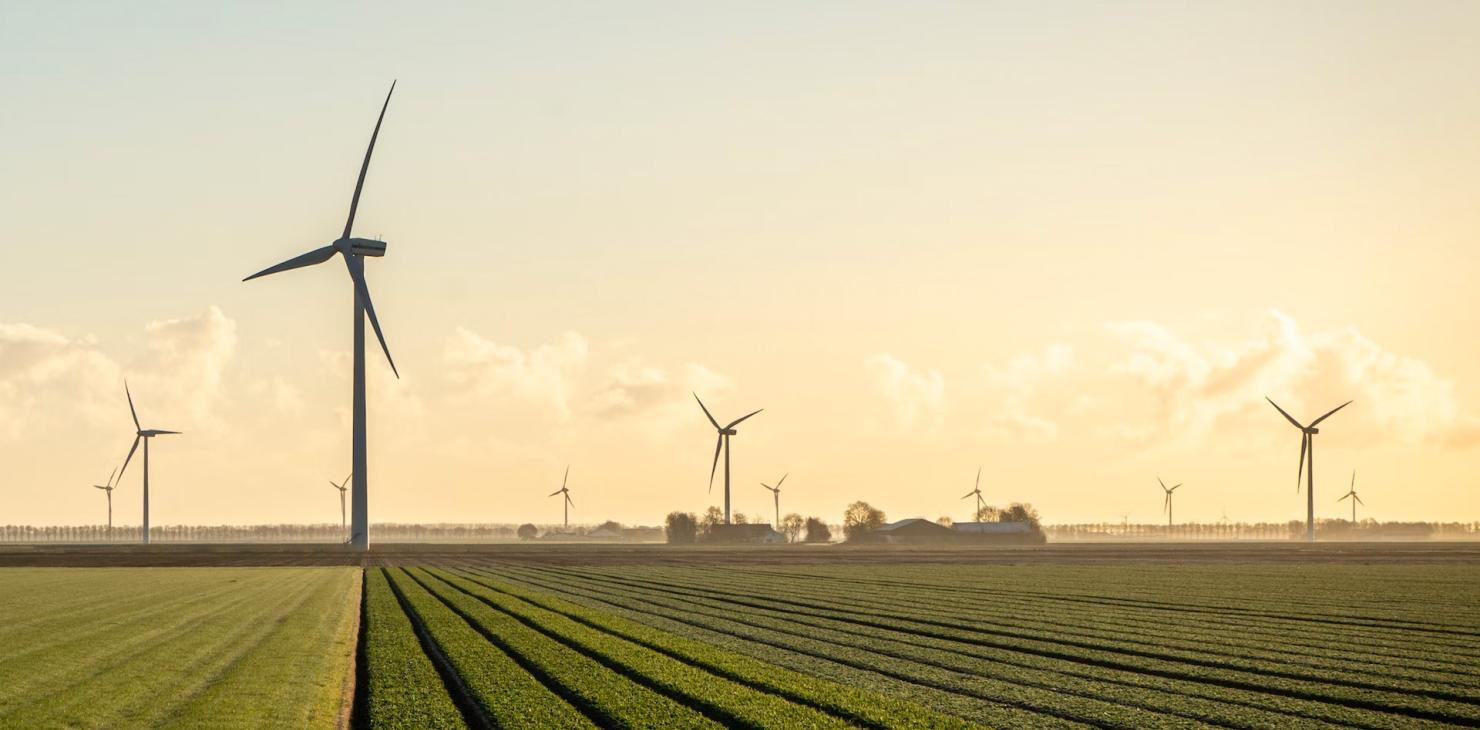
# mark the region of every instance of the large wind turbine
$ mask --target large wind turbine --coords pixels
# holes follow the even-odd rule
[[[564,495],[563,503],[564,511],[564,526],[568,529],[568,509],[574,505],[569,494],[569,490],[567,485],[569,469],[568,465],[562,480],[562,487],[548,496]]]
[[[1361,501],[1354,487],[1355,475],[1355,470],[1353,470],[1351,485],[1347,494],[1338,499],[1338,502],[1343,501],[1349,498],[1353,500],[1351,505],[1352,509],[1352,521],[1354,527],[1356,524],[1356,506],[1359,502],[1365,506],[1365,503]]]
[[[144,446],[143,453],[143,492],[142,537],[143,544],[148,544],[150,535],[149,510],[149,442],[153,437],[161,435],[174,435],[182,432],[154,429],[142,429],[128,388],[125,381],[126,393],[133,421],[136,427],[136,437],[121,468],[118,472],[118,479],[120,483],[133,454],[142,440]]]
[[[760,485],[773,492],[775,506],[775,511],[776,517],[775,528],[780,530],[779,507],[779,494],[781,486],[788,474],[784,474],[778,481],[774,487],[763,482]]]
[[[973,521],[980,521],[982,510],[985,504],[984,500],[981,495],[980,484],[981,468],[979,468],[974,489],[966,494],[960,499],[966,499],[975,496],[976,500],[977,508],[973,516]]]
[[[724,487],[725,485],[724,513],[726,525],[731,523],[730,495],[730,437],[736,434],[735,426],[764,410],[759,409],[731,422],[725,426],[721,426],[704,405],[695,392],[694,395],[705,415],[718,432],[718,437],[712,465],[709,487],[711,492],[721,450],[724,451],[726,469]]]
[[[1168,488],[1159,476],[1158,481],[1165,493],[1164,508],[1168,518],[1168,527],[1171,528],[1173,524],[1172,493],[1183,484],[1180,483],[1172,487]]]
[[[341,507],[342,531],[347,533],[346,514],[346,493],[352,474],[346,477],[344,481],[340,483],[335,483],[331,479],[329,483],[339,492]],[[346,542],[348,537],[346,533]]]
[[[106,485],[92,485],[96,488],[105,491],[107,497],[108,513],[108,522],[107,535],[110,542],[112,538],[112,514],[111,493],[115,487],[113,482],[117,472],[116,467],[111,474]]]
[[[1308,426],[1304,426],[1270,399],[1266,398],[1293,426],[1302,431],[1302,439],[1300,460],[1297,472],[1297,494],[1303,469],[1307,480],[1307,496],[1308,506],[1306,536],[1308,541],[1314,541],[1313,452],[1313,436],[1319,433],[1318,424],[1354,401],[1349,401],[1333,409],[1311,422]]]
[[[364,277],[364,256],[380,257],[385,255],[386,243],[380,240],[351,237],[353,223],[378,133],[395,86],[394,81],[376,123],[357,180],[347,220],[341,236],[329,244],[249,276],[244,281],[280,272],[326,262],[337,253],[342,256],[353,284],[353,400],[352,427],[352,512],[350,544],[360,551],[368,548],[368,494],[364,337],[364,321],[367,316],[395,376],[399,376],[383,336]]]

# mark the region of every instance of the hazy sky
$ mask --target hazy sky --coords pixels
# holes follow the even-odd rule
[[[1178,519],[1303,519],[1294,476],[1300,436],[1262,400],[1267,394],[1305,420],[1354,397],[1317,437],[1317,515],[1334,517],[1353,469],[1371,517],[1480,520],[1480,293],[1480,133],[1480,3],[987,3],[433,3],[91,4],[23,1],[0,8],[0,524],[101,522],[106,504],[97,490],[133,439],[122,383],[128,377],[145,426],[186,431],[154,442],[151,486],[155,524],[337,521],[338,498],[326,482],[347,472],[351,287],[340,263],[242,284],[241,277],[337,237],[374,117],[391,80],[399,78],[355,226],[390,243],[387,257],[367,262],[368,279],[402,379],[371,353],[372,521],[559,521],[559,473],[570,463],[574,520],[656,523],[671,509],[703,510],[714,435],[688,393],[697,389],[722,419],[764,407],[734,438],[736,510],[770,515],[771,495],[756,484],[790,471],[781,508],[838,520],[847,502],[865,498],[894,517],[968,516],[965,494],[979,465],[989,502],[1031,501],[1049,521],[1161,521],[1160,477],[1179,482]],[[140,471],[134,465],[116,493],[116,520],[137,524]]]

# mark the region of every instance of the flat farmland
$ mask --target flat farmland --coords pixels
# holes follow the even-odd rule
[[[658,546],[536,546],[377,546],[361,568],[0,569],[5,607],[7,653],[0,669],[0,727],[197,725],[322,726],[344,723],[370,728],[601,727],[1077,727],[1392,728],[1480,726],[1480,567],[1472,545],[1240,546],[1222,553],[1211,546],[1026,550],[687,549]],[[224,614],[210,630],[163,632],[177,643],[153,648],[141,611],[196,617],[205,604]],[[323,562],[345,556],[306,548],[230,551],[175,554],[190,560]],[[120,552],[119,560],[168,561],[167,550]],[[71,697],[68,679],[87,691]]]
[[[0,728],[256,727],[334,728],[341,723],[351,685],[360,572],[350,568],[0,568]]]

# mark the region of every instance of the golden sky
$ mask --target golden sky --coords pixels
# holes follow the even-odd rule
[[[1304,420],[1354,398],[1317,436],[1317,515],[1336,517],[1351,472],[1373,518],[1479,520],[1480,362],[1479,328],[1480,130],[1480,5],[1472,3],[701,3],[246,6],[16,3],[0,6],[0,248],[0,523],[67,524],[102,521],[105,503],[97,490],[133,439],[121,382],[128,377],[145,426],[186,431],[154,442],[152,521],[162,524],[333,521],[348,459],[350,287],[337,263],[243,284],[241,277],[334,239],[343,224],[357,166],[386,87],[399,78],[357,219],[356,233],[385,237],[389,254],[366,268],[401,380],[371,352],[372,521],[559,521],[559,473],[570,463],[574,520],[657,523],[669,509],[703,510],[714,435],[688,393],[696,389],[721,419],[765,407],[734,439],[736,510],[769,515],[767,481],[789,472],[781,508],[838,520],[846,503],[865,498],[894,517],[968,514],[963,495],[980,465],[989,502],[1032,501],[1050,522],[1162,520],[1158,476],[1179,482],[1177,519],[1287,520],[1305,515],[1293,483],[1300,436],[1262,400],[1267,394]],[[133,465],[116,498],[119,523],[138,522],[139,472]]]

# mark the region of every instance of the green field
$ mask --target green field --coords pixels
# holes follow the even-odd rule
[[[1472,564],[1341,565],[1140,563],[1000,565],[949,563],[649,564],[545,563],[487,555],[364,570],[364,594],[355,568],[214,568],[0,569],[0,727],[343,726],[352,704],[355,726],[376,728],[555,727],[1084,727],[1389,728],[1480,725],[1480,568]],[[359,625],[359,672],[350,672]]]
[[[106,728],[161,727],[241,727],[332,728],[338,724],[354,652],[359,571],[348,568],[0,568],[0,728],[81,727]]]
[[[965,722],[1001,727],[1345,726],[1375,728],[1480,724],[1480,572],[1468,567],[1278,566],[1051,566],[543,567],[496,565],[487,568],[393,569],[369,582],[371,593],[391,593],[418,625],[445,656],[443,673],[463,678],[462,712],[476,723],[518,724],[520,708],[537,704],[553,713],[529,726],[800,726],[946,727]],[[406,698],[386,695],[386,714],[405,718]],[[521,682],[518,698],[496,689]]]

